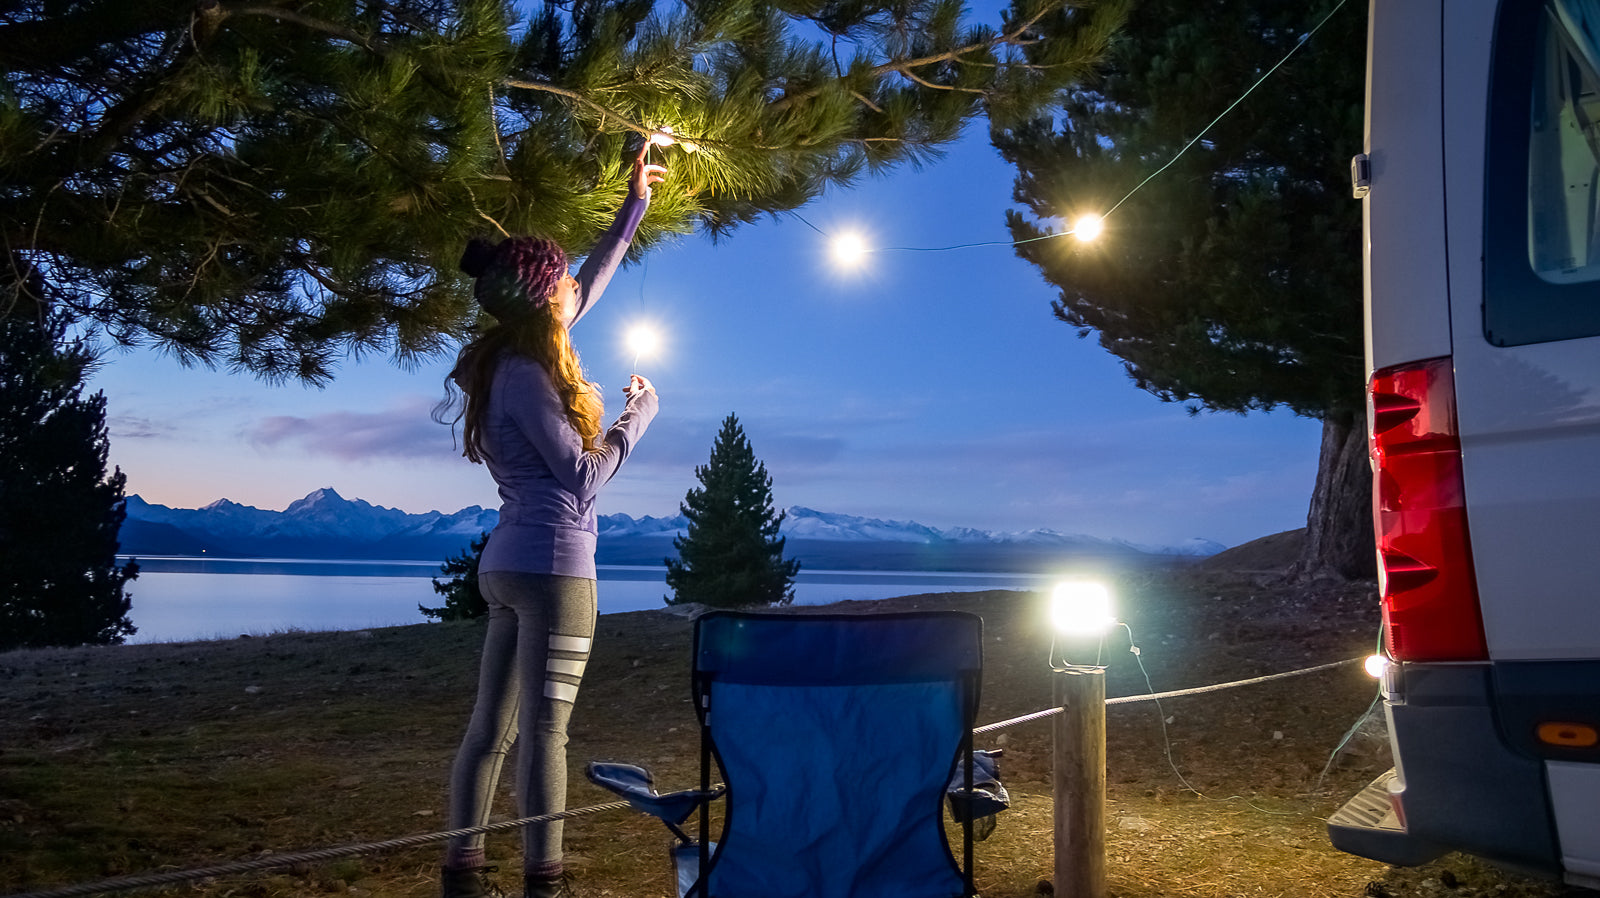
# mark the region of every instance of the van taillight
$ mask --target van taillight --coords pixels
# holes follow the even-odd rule
[[[1374,468],[1374,511],[1384,620],[1390,656],[1402,661],[1462,661],[1488,658],[1469,546],[1451,359],[1442,358],[1378,371],[1370,381],[1369,416],[1373,432],[1370,447]]]

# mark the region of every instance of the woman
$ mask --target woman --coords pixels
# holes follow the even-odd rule
[[[549,240],[513,237],[496,246],[473,240],[462,260],[462,270],[475,277],[474,298],[499,322],[463,348],[447,383],[447,406],[457,405],[452,383],[465,395],[457,419],[463,422],[464,455],[489,467],[502,499],[501,517],[481,555],[477,583],[490,608],[478,692],[469,727],[452,769],[449,808],[450,830],[486,824],[501,765],[514,738],[520,739],[516,776],[521,815],[540,816],[565,808],[567,724],[590,649],[596,618],[594,497],[623,463],[657,411],[657,394],[648,379],[632,374],[622,415],[602,433],[603,403],[597,386],[586,382],[567,330],[593,305],[619,265],[649,201],[650,186],[663,178],[663,167],[645,164],[646,143],[634,163],[629,192],[615,221],[573,278],[562,250]],[[560,821],[524,828],[524,874],[527,898],[568,896],[562,865]],[[442,877],[444,898],[473,898],[487,894],[484,838],[482,834],[448,842]]]

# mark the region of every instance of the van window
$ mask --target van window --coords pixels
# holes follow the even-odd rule
[[[1535,53],[1529,127],[1529,253],[1534,272],[1553,284],[1587,281],[1600,277],[1600,247],[1597,243],[1597,188],[1600,184],[1600,68],[1585,13],[1592,5],[1557,1],[1549,5]]]
[[[1485,247],[1485,336],[1496,345],[1514,345],[1600,335],[1600,0],[1547,0],[1543,4],[1504,3],[1497,33],[1490,112]]]

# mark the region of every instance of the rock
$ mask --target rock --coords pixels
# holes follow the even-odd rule
[[[1132,815],[1119,817],[1116,824],[1120,830],[1132,832],[1146,832],[1154,828],[1154,824],[1150,821],[1144,818]]]

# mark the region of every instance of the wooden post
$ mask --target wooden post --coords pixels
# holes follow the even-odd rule
[[[1106,741],[1104,668],[1080,667],[1054,672],[1054,698],[1057,706],[1067,709],[1054,717],[1054,895],[1058,898],[1106,898],[1105,829]]]

